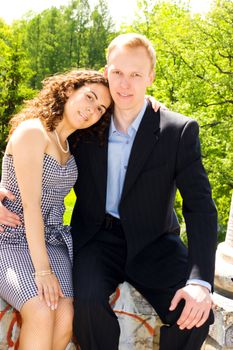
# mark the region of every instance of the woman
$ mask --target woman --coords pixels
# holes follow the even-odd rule
[[[3,161],[2,180],[1,185],[15,194],[15,201],[4,200],[5,207],[16,213],[21,219],[22,225],[15,227],[4,226],[4,231],[0,236],[0,296],[20,311],[22,319],[22,326],[20,334],[20,350],[36,349],[41,350],[59,350],[65,349],[71,338],[73,313],[72,300],[72,243],[69,229],[63,226],[64,198],[76,181],[77,175],[77,170],[74,158],[70,153],[67,138],[74,130],[88,128],[97,122],[95,130],[101,135],[107,121],[111,100],[106,79],[99,73],[92,71],[72,71],[66,74],[56,75],[44,81],[43,88],[37,97],[26,105],[22,112],[12,118],[9,138]]]

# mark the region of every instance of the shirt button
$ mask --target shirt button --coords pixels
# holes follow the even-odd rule
[[[127,139],[126,144],[129,144],[129,141]]]

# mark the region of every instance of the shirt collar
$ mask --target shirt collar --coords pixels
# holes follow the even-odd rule
[[[128,135],[131,136],[134,130],[136,133],[138,129],[147,106],[147,101],[145,98],[144,103],[142,108],[136,117],[131,125],[129,126],[128,131]],[[109,131],[109,135],[111,135],[116,132],[119,133],[119,132],[116,128],[115,124],[114,123],[113,116],[112,114],[111,119]]]

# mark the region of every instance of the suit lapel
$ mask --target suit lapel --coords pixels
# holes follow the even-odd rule
[[[109,128],[107,128],[106,133],[106,140],[102,146],[99,146],[98,143],[93,143],[91,146],[89,154],[90,158],[91,161],[89,162],[91,167],[90,172],[91,170],[93,175],[94,173],[93,179],[96,183],[96,187],[99,191],[99,195],[103,203],[105,204],[106,197],[107,175],[107,160],[108,142],[108,138]]]
[[[124,183],[121,200],[125,197],[127,193],[136,180],[140,172],[150,153],[155,145],[159,139],[160,112],[154,112],[150,104],[148,105],[136,135],[132,148],[130,156],[127,170]]]

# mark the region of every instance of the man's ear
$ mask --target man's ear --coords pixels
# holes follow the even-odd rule
[[[104,69],[104,73],[103,74],[106,79],[108,78],[108,65],[105,65]]]
[[[155,72],[152,70],[149,74],[148,78],[148,82],[147,86],[151,86],[152,82],[153,83],[155,76]]]

